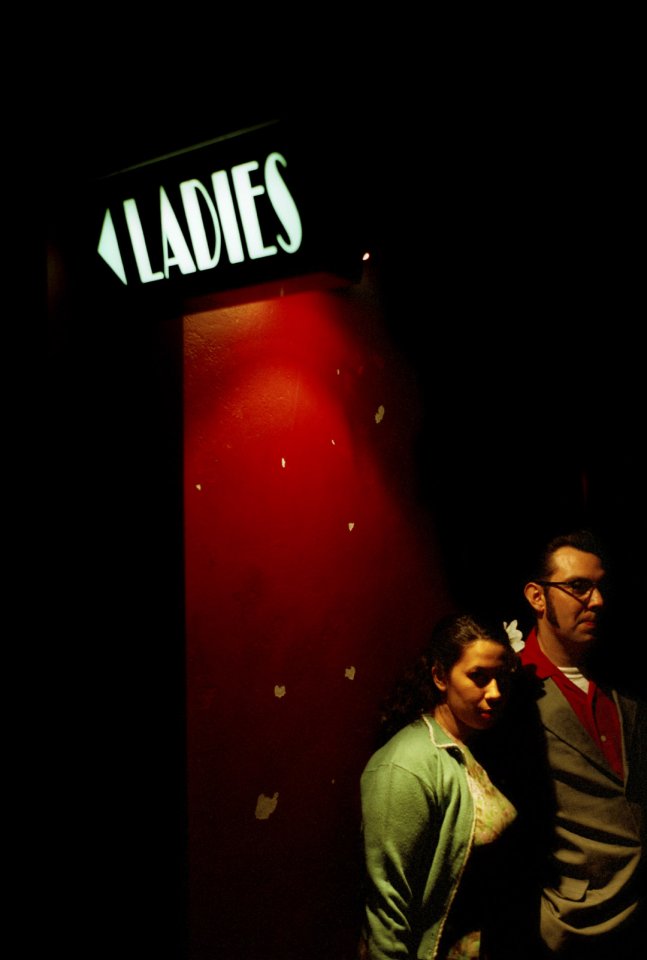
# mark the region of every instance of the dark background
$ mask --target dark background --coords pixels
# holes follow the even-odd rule
[[[620,631],[628,677],[635,681],[633,601],[643,593],[645,562],[640,546],[644,532],[642,274],[637,231],[645,208],[640,179],[644,151],[638,131],[632,57],[610,44],[605,55],[570,48],[568,29],[547,60],[539,43],[507,47],[503,58],[478,49],[472,32],[441,34],[448,42],[409,39],[403,70],[378,42],[358,44],[354,22],[325,28],[316,47],[286,46],[234,31],[241,45],[206,56],[209,38],[169,50],[148,33],[111,30],[68,62],[62,52],[48,95],[46,188],[59,232],[71,221],[67,211],[82,195],[82,182],[268,120],[285,119],[335,165],[335,175],[348,184],[355,209],[348,211],[381,269],[388,324],[425,394],[425,419],[419,442],[420,496],[436,518],[459,601],[489,603],[522,617],[518,592],[537,543],[555,529],[588,523],[604,534],[618,568]],[[175,361],[165,332],[151,330],[136,344],[129,333],[129,350],[140,351],[139,372]],[[83,323],[84,345],[97,358],[105,351],[108,378],[113,365],[105,338]],[[441,470],[429,461],[430,437],[442,437],[447,461]],[[393,43],[405,57],[402,31],[394,26]],[[135,375],[128,389],[147,393]],[[63,361],[76,346],[69,342],[61,351]],[[61,330],[54,328],[54,348],[60,347]]]

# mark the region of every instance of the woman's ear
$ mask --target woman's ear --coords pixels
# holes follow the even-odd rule
[[[524,590],[525,597],[536,614],[544,613],[546,604],[544,590],[538,583],[531,581],[525,585]]]
[[[434,666],[431,672],[434,683],[439,690],[443,692],[447,689],[447,685],[444,679],[443,672],[441,668]]]

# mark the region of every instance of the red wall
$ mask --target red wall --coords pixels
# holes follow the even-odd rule
[[[447,592],[436,556],[432,526],[416,500],[414,447],[420,426],[421,403],[416,380],[384,331],[378,284],[369,266],[361,283],[340,291],[309,293],[184,317],[184,498],[185,508],[189,876],[189,955],[194,960],[226,956],[236,960],[340,960],[354,956],[361,907],[358,778],[374,744],[380,699],[423,640],[431,624],[447,608]]]

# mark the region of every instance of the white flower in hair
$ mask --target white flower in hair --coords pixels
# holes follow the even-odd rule
[[[518,621],[515,619],[509,623],[504,621],[503,624],[505,630],[508,635],[513,650],[518,653],[525,647],[525,643],[522,632],[518,628]]]

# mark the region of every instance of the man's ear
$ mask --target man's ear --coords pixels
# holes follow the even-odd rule
[[[535,582],[531,581],[524,586],[524,594],[526,599],[537,614],[543,613],[546,608],[545,594],[541,586]]]
[[[431,672],[434,683],[439,690],[443,692],[447,689],[447,685],[443,677],[443,671],[436,666],[433,666]]]

